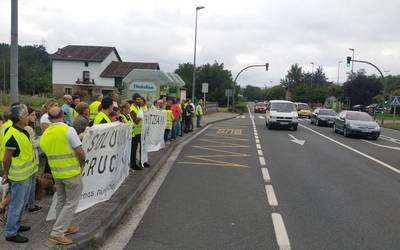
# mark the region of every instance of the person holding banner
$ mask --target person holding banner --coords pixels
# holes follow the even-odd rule
[[[74,241],[64,235],[69,234],[73,234],[79,232],[79,226],[71,224],[73,217],[78,205],[81,195],[83,186],[81,172],[85,164],[85,153],[82,147],[82,144],[75,129],[64,123],[64,114],[59,107],[54,107],[49,110],[49,118],[52,123],[45,131],[42,136],[39,143],[41,148],[48,158],[51,171],[55,181],[57,198],[56,209],[56,220],[50,235],[48,239],[62,245],[70,245]]]
[[[90,121],[93,121],[97,115],[99,111],[99,107],[101,104],[102,98],[103,100],[103,96],[104,95],[101,94],[97,95],[95,101],[94,101],[89,105],[90,113]]]
[[[107,97],[108,98],[104,98],[101,102],[101,110],[96,116],[94,120],[93,125],[106,123],[110,123],[112,122],[109,116],[110,114],[113,110],[113,101],[112,99]]]
[[[136,170],[140,170],[142,169],[141,162],[141,156],[140,159],[139,164],[138,166],[136,157],[137,153],[138,147],[139,146],[141,142],[141,138],[142,120],[140,113],[144,114],[142,109],[140,105],[143,100],[142,99],[140,95],[136,93],[132,97],[133,104],[130,107],[130,115],[132,119],[133,123],[133,130],[134,136],[132,139],[132,153],[134,156],[133,162],[131,159],[131,169]],[[146,163],[142,165],[145,167],[149,167],[149,164]],[[138,155],[141,155],[140,151]]]

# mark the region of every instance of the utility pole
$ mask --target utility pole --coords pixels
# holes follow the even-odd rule
[[[5,93],[6,78],[6,70],[5,59],[3,59],[3,93]]]
[[[352,58],[354,61],[355,58],[354,57],[355,49],[353,48],[349,48],[350,51],[352,51]],[[352,62],[352,66],[351,73],[353,74],[354,73],[353,68],[354,70],[354,62]]]
[[[206,7],[202,6],[199,6],[197,7],[196,8],[195,22],[195,26],[194,51],[193,68],[193,72],[192,77],[193,75],[192,82],[192,100],[194,103],[195,99],[195,91],[196,73],[196,55],[197,37],[197,25],[198,15],[198,11]]]
[[[340,66],[342,62],[343,61],[338,61],[338,66],[337,81],[337,85],[339,85],[340,70]]]
[[[11,36],[10,57],[10,89],[11,103],[18,102],[18,0],[10,0],[12,1],[11,12]]]

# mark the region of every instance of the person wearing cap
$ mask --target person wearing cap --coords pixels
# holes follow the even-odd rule
[[[81,196],[83,186],[82,181],[81,172],[84,167],[85,161],[85,152],[83,151],[82,144],[75,129],[64,123],[64,114],[59,107],[54,107],[49,110],[49,118],[52,123],[44,132],[40,140],[39,145],[48,158],[49,163],[56,187],[57,192],[56,211],[56,220],[53,226],[49,239],[50,240],[62,245],[67,245],[72,244],[73,240],[65,236],[68,234],[73,234],[79,232],[79,226],[71,224]]]
[[[97,124],[110,123],[112,122],[109,116],[112,111],[113,113],[113,101],[111,98],[107,97],[101,101],[101,109],[99,113],[96,116],[93,123],[95,125]]]
[[[31,227],[21,224],[22,217],[28,202],[30,191],[34,180],[33,175],[38,171],[38,167],[34,160],[33,147],[29,134],[24,128],[29,124],[29,116],[27,106],[23,104],[12,105],[10,112],[10,118],[14,124],[5,131],[2,146],[5,150],[3,162],[4,172],[2,180],[2,184],[10,183],[11,200],[8,211],[7,221],[4,232],[6,240],[17,243],[24,243],[29,241],[29,239],[19,234],[21,232],[29,231]]]
[[[99,107],[101,104],[102,98],[103,100],[103,96],[104,95],[100,94],[95,97],[95,101],[94,101],[89,105],[90,113],[90,118],[89,116],[90,121],[93,121],[99,112]]]

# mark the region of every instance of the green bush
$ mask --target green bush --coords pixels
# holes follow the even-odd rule
[[[244,102],[239,102],[241,103],[237,103],[235,106],[235,111],[239,113],[243,113],[247,112],[247,104]]]

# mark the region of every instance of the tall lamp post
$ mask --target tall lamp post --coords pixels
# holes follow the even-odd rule
[[[10,58],[10,89],[11,103],[17,102],[18,100],[18,0],[12,0],[11,13],[11,35]]]
[[[314,67],[314,62],[310,62],[310,63],[312,66],[311,80],[311,86],[312,88],[313,81]]]
[[[196,7],[195,25],[195,31],[194,48],[193,72],[192,89],[192,100],[194,103],[195,95],[195,86],[196,68],[196,54],[197,36],[197,27],[198,11],[206,7],[203,6],[200,6]]]
[[[352,60],[355,60],[354,55],[355,49],[353,48],[349,48],[350,51],[352,51]],[[354,73],[353,69],[354,71],[354,62],[352,62],[352,67],[351,71],[352,75]]]
[[[340,66],[343,61],[338,61],[338,66],[337,81],[338,86],[339,84],[340,70]]]

